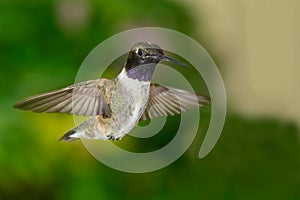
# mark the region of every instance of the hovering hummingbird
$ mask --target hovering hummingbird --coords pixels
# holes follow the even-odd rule
[[[121,72],[118,76],[110,80],[103,78],[78,83],[65,88],[27,98],[16,103],[13,107],[25,110],[29,110],[40,113],[41,112],[54,113],[56,112],[74,114],[80,116],[88,116],[89,118],[78,126],[67,132],[59,139],[68,142],[79,138],[96,139],[107,139],[118,140],[125,136],[140,121],[153,118],[159,116],[166,116],[179,114],[189,108],[207,105],[210,101],[209,97],[192,92],[173,88],[150,82],[151,78],[158,63],[162,60],[170,61],[187,68],[187,65],[165,55],[163,50],[157,45],[149,42],[138,42],[131,47],[127,59]]]

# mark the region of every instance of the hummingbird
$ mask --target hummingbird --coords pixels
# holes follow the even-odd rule
[[[170,116],[178,114],[188,109],[206,105],[210,103],[210,97],[192,92],[165,86],[151,81],[152,76],[158,63],[163,60],[172,62],[187,68],[187,65],[175,59],[166,56],[163,49],[157,45],[149,42],[137,42],[131,47],[122,71],[113,79],[109,79],[103,78],[77,83],[67,87],[53,91],[26,98],[14,104],[14,108],[33,111],[39,113],[43,112],[50,113],[66,113],[89,117],[89,118],[71,130],[66,133],[59,139],[67,142],[82,138],[89,139],[120,140],[127,134],[141,121],[161,116]]]

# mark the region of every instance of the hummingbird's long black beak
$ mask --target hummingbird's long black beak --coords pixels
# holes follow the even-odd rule
[[[187,66],[186,64],[181,62],[177,60],[164,55],[163,56],[162,60],[169,61],[177,64],[186,68],[188,68],[188,64]]]

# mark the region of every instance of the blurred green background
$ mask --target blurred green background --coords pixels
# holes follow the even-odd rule
[[[295,92],[300,82],[294,74],[298,63],[296,53],[299,48],[299,42],[296,38],[299,27],[295,12],[299,3],[291,1],[287,3],[266,1],[228,1],[224,3],[216,1],[181,1],[163,0],[141,1],[68,0],[56,1],[25,1],[9,0],[0,2],[0,95],[0,199],[172,199],[300,199],[300,151],[298,121],[298,104],[293,101],[299,92]],[[98,44],[110,36],[124,30],[142,26],[158,26],[177,30],[193,37],[205,47],[219,66],[227,88],[229,109],[224,130],[218,143],[208,156],[200,160],[197,156],[203,136],[198,135],[193,144],[181,158],[169,166],[161,170],[145,174],[127,174],[108,168],[93,158],[79,141],[71,143],[56,142],[58,138],[75,125],[71,115],[51,114],[39,114],[15,110],[11,107],[17,100],[35,94],[63,87],[73,83],[78,69],[85,56]],[[201,128],[206,130],[209,119],[209,113],[205,111]],[[278,69],[281,63],[286,63],[285,69]],[[278,14],[277,10],[282,11],[277,19],[272,17]],[[293,102],[293,107],[289,107],[289,102]]]

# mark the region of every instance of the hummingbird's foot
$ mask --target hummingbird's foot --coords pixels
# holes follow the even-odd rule
[[[109,140],[114,140],[115,141],[123,139],[121,138],[123,137],[118,137],[111,135],[109,135],[107,136]]]

